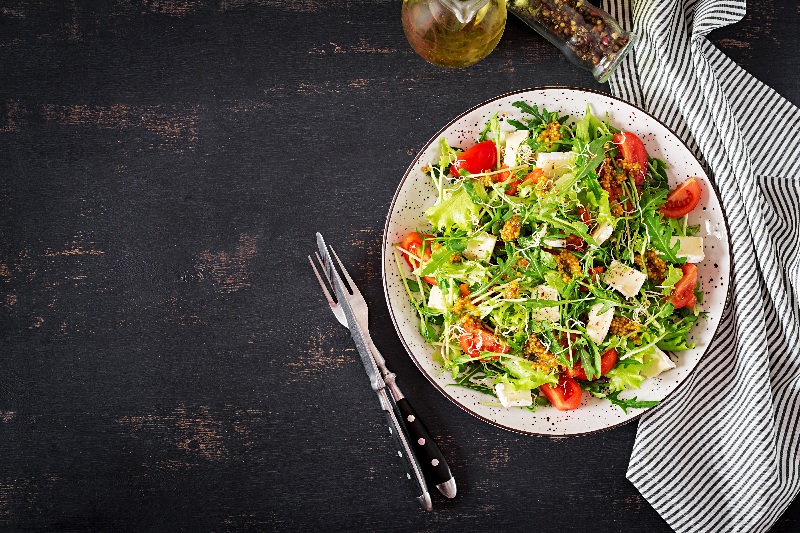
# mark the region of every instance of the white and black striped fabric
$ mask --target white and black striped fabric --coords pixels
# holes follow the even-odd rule
[[[712,30],[738,21],[746,14],[744,0],[606,0],[606,8],[622,25],[640,36],[634,50],[610,81],[612,92],[652,113],[684,139],[712,173],[729,221],[733,258],[732,296],[715,340],[690,381],[662,405],[641,419],[627,477],[676,532],[767,531],[800,491],[800,231],[800,110],[745,72],[710,43],[705,36]]]

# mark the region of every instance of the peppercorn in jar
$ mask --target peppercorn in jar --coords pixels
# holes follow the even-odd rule
[[[509,0],[508,10],[559,48],[572,62],[591,71],[598,81],[605,82],[618,64],[634,43],[634,35],[623,30],[614,18],[604,11],[594,6],[585,0]]]

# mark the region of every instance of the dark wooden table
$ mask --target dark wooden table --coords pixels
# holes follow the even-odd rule
[[[571,85],[608,91],[520,22],[510,18],[502,43],[488,59],[467,70],[446,71],[424,63],[408,46],[399,23],[400,1],[286,0],[122,0],[101,2],[0,0],[0,530],[155,530],[668,531],[667,525],[624,477],[637,424],[589,436],[560,440],[517,435],[482,423],[443,398],[415,368],[394,333],[383,295],[378,263],[384,218],[396,187],[412,157],[441,126],[462,111],[500,93],[538,85]],[[458,481],[459,496],[450,502],[434,493],[435,512],[425,514],[414,503],[349,335],[326,309],[307,262],[318,229],[337,247],[370,302],[372,333],[402,385],[448,454]],[[800,105],[797,2],[785,0],[752,1],[745,21],[712,34],[712,40],[746,69]],[[800,529],[800,504],[794,503],[773,530],[786,533]]]

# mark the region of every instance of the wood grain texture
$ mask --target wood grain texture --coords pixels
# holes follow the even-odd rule
[[[400,178],[416,152],[452,117],[498,93],[540,85],[569,85],[605,90],[517,20],[510,19],[501,44],[486,60],[466,70],[440,70],[420,60],[404,40],[397,1],[293,0],[112,0],[103,2],[0,0],[0,497],[0,530],[396,531],[668,531],[667,526],[624,477],[636,424],[577,439],[530,438],[484,425],[445,400],[419,373],[396,338],[384,301],[379,266],[384,217]],[[318,229],[337,249],[369,301],[372,334],[404,390],[445,451],[458,481],[459,496],[451,501],[434,494],[434,513],[422,513],[412,499],[380,412],[348,334],[327,310],[307,262]],[[799,69],[797,2],[773,0],[751,4],[745,21],[710,36],[734,60],[795,103],[800,103]],[[795,502],[773,531],[797,531],[800,506]]]

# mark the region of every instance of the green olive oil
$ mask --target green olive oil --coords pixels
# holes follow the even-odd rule
[[[451,68],[466,67],[476,63],[488,55],[495,47],[503,34],[507,16],[505,0],[489,0],[475,12],[473,17],[466,22],[462,22],[459,17],[447,4],[447,0],[404,0],[402,8],[402,24],[408,40],[416,52],[426,60],[434,65]]]

